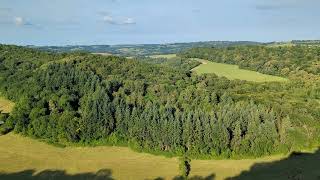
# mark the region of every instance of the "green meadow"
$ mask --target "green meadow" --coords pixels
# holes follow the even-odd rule
[[[166,179],[172,179],[180,175],[178,158],[169,158],[142,153],[135,152],[125,147],[110,147],[106,146],[94,147],[67,147],[63,148],[50,145],[43,142],[11,133],[0,137],[0,177],[11,177],[5,174],[14,174],[11,179],[25,179],[28,175],[25,174],[29,171],[31,177],[40,176],[44,179],[78,179],[81,174],[86,174],[90,173],[95,174],[102,170],[108,170],[113,179],[128,179],[132,180],[151,179],[161,178]],[[265,158],[236,160],[192,160],[190,177],[208,177],[214,173],[215,180],[222,180],[231,177],[237,176],[243,172],[249,170],[254,164],[271,162],[285,158],[282,156],[274,156]],[[64,175],[59,176],[63,171]]]
[[[167,58],[168,59],[177,57],[176,54],[161,54],[157,55],[152,55],[148,57],[155,58]]]
[[[281,77],[263,74],[258,72],[242,69],[239,68],[239,66],[235,65],[226,64],[222,63],[218,63],[210,61],[199,59],[195,59],[201,62],[202,64],[192,69],[192,71],[198,74],[204,74],[213,73],[217,75],[218,76],[223,76],[231,80],[237,79],[258,82],[272,82],[277,81],[282,82],[287,81],[287,79]]]

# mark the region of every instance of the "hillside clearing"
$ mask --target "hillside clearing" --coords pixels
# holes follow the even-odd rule
[[[152,55],[148,57],[155,58],[167,58],[168,59],[177,57],[176,54],[161,54],[157,55]]]
[[[179,174],[177,158],[167,158],[160,156],[156,156],[144,153],[138,153],[124,147],[71,147],[61,148],[57,147],[25,137],[11,133],[0,137],[0,166],[0,172],[5,173],[10,173],[33,169],[38,173],[45,170],[64,170],[68,174],[75,174],[89,172],[94,173],[102,169],[110,169],[112,172],[112,177],[116,179],[153,179],[159,177],[167,179],[171,179]],[[200,175],[205,177],[211,174],[215,174],[216,180],[220,180],[240,174],[242,171],[247,170],[254,164],[258,162],[268,162],[281,159],[280,155],[272,157],[248,160],[191,160],[191,172],[190,177]]]
[[[112,56],[113,54],[106,52],[104,53],[93,53],[91,54],[99,55],[108,56]]]
[[[143,153],[138,153],[124,147],[71,147],[61,148],[57,147],[25,137],[24,137],[10,133],[0,137],[0,163],[0,172],[11,173],[30,169],[34,169],[38,172],[46,170],[65,170],[68,174],[72,174],[88,172],[96,172],[102,169],[112,169],[112,176],[117,179],[135,179],[141,179],[161,177],[171,178],[178,175],[178,163],[176,158],[167,158],[160,156],[155,156]]]
[[[288,80],[286,79],[281,77],[263,74],[258,72],[247,70],[241,69],[236,65],[234,65],[219,63],[214,62],[200,59],[195,59],[201,62],[202,64],[192,69],[192,71],[198,74],[204,74],[213,73],[217,75],[218,76],[223,76],[231,80],[237,79],[258,82],[272,82],[276,81],[283,82]]]

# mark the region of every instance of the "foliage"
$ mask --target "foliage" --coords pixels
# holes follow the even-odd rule
[[[224,47],[236,45],[256,45],[261,43],[256,42],[246,41],[208,41],[206,42],[197,42],[183,43],[161,44],[150,44],[128,45],[93,45],[85,46],[87,45],[64,46],[29,46],[32,48],[48,51],[55,52],[71,52],[80,51],[94,53],[110,53],[115,55],[126,56],[145,56],[149,55],[168,54],[172,54],[180,52],[189,49],[193,47]]]
[[[16,132],[33,137],[44,139],[57,144],[79,143],[88,145],[103,142],[114,145],[125,144],[136,150],[157,153],[167,153],[175,155],[181,155],[185,153],[191,158],[226,158],[255,157],[310,147],[319,143],[320,138],[319,109],[320,88],[318,81],[293,80],[287,83],[272,82],[268,83],[257,83],[235,80],[230,80],[212,75],[191,75],[192,62],[183,58],[175,60],[184,66],[179,67],[162,64],[148,63],[134,59],[127,59],[119,57],[94,55],[85,53],[55,54],[32,50],[20,47],[0,45],[0,91],[7,97],[17,103],[6,121],[5,125]]]

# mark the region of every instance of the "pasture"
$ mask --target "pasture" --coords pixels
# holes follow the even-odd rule
[[[241,69],[236,65],[234,65],[219,63],[214,62],[200,59],[194,59],[200,61],[202,64],[192,69],[192,71],[198,74],[204,74],[213,73],[217,75],[218,76],[223,76],[231,80],[237,79],[242,80],[244,80],[256,82],[272,82],[276,81],[283,82],[288,80],[285,78],[280,77],[276,76],[268,75],[253,71]]]
[[[91,54],[99,55],[108,56],[112,56],[113,54],[106,52],[104,53],[93,53]]]
[[[144,153],[138,153],[124,147],[73,147],[59,148],[36,140],[11,133],[0,137],[0,176],[4,174],[11,174],[16,173],[16,179],[20,179],[25,177],[26,171],[32,177],[40,175],[45,179],[56,179],[59,174],[55,171],[60,171],[60,178],[73,179],[69,177],[81,177],[81,174],[89,174],[87,173],[98,174],[97,172],[106,169],[110,170],[112,178],[117,179],[128,179],[132,180],[153,179],[160,177],[166,179],[171,179],[179,175],[178,158],[168,158],[160,156],[156,156]],[[207,177],[214,173],[215,180],[220,180],[238,175],[242,172],[249,169],[256,163],[269,162],[281,159],[281,156],[274,156],[265,158],[241,160],[191,160],[191,177],[199,176],[203,177]],[[69,176],[61,176],[61,171]]]
[[[176,54],[161,54],[157,55],[152,55],[148,57],[155,58],[164,58],[169,59],[177,57]]]
[[[10,133],[6,135],[0,136],[0,173],[10,173],[28,170],[34,170],[35,174],[47,170],[64,170],[67,174],[94,173],[103,169],[111,169],[112,177],[116,179],[153,179],[159,177],[164,177],[170,179],[177,175],[178,175],[178,160],[175,158],[167,158],[160,156],[156,156],[144,153],[138,153],[124,147],[72,147],[60,148],[35,140]],[[47,177],[48,180],[53,177]]]

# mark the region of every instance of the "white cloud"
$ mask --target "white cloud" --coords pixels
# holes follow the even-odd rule
[[[103,21],[109,23],[114,24],[115,22],[113,18],[114,17],[112,17],[108,15],[104,16],[103,17]]]
[[[13,22],[16,26],[28,26],[32,27],[30,26],[34,27],[39,28],[41,27],[37,25],[35,25],[32,23],[26,20],[25,18],[18,16],[19,17],[14,17]]]
[[[25,23],[23,18],[21,17],[15,17],[14,19],[14,23],[18,26],[24,25],[24,23]]]
[[[125,18],[115,17],[112,16],[107,13],[104,13],[102,17],[103,22],[114,25],[127,25],[136,24],[135,20],[134,19],[129,17]]]
[[[125,24],[135,24],[136,23],[133,18],[128,18],[122,23]]]

